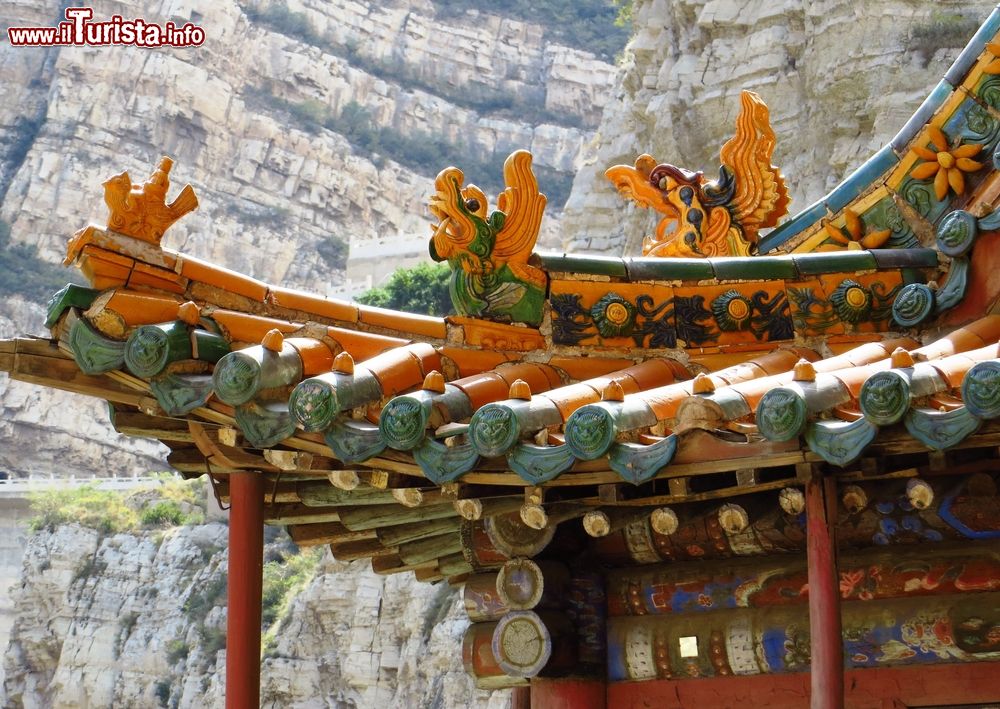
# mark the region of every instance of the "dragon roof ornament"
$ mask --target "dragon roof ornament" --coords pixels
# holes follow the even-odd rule
[[[741,95],[741,111],[736,123],[736,133],[721,149],[721,164],[719,180],[707,182],[702,171],[692,172],[667,163],[658,164],[649,154],[640,155],[633,166],[617,165],[607,169],[606,175],[620,193],[642,207],[651,208],[664,215],[653,236],[646,236],[643,242],[643,256],[675,257],[747,256],[756,251],[759,230],[775,226],[788,210],[789,198],[784,180],[778,168],[771,163],[775,140],[766,104],[756,93],[744,90]]]

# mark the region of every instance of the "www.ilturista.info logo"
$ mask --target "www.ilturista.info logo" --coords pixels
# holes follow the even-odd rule
[[[59,23],[57,27],[10,27],[7,31],[11,46],[120,46],[133,45],[139,47],[179,47],[200,46],[205,40],[205,31],[200,27],[189,22],[180,27],[169,21],[162,25],[148,22],[140,18],[127,20],[119,15],[114,15],[107,21],[93,23],[93,8],[78,7],[65,9],[64,13],[67,21]]]

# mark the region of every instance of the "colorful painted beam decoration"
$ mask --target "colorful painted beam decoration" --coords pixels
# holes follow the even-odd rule
[[[814,706],[837,706],[836,676],[844,669],[952,663],[1000,664],[1000,500],[1000,211],[1000,13],[994,12],[896,138],[827,195],[790,218],[785,176],[771,163],[776,137],[763,96],[743,91],[733,138],[722,147],[718,179],[640,154],[633,165],[608,166],[607,176],[624,197],[663,216],[637,256],[612,257],[533,252],[546,203],[527,151],[514,151],[503,168],[506,187],[493,202],[456,167],[443,169],[435,183],[430,257],[449,263],[455,316],[438,318],[380,309],[266,283],[159,245],[164,232],[198,204],[190,186],[167,203],[172,160],[164,158],[140,187],[124,172],[104,182],[109,221],[80,229],[69,242],[66,263],[80,269],[90,285],[68,285],[47,304],[51,342],[21,339],[0,342],[0,368],[23,380],[106,399],[118,430],[163,440],[172,466],[188,476],[208,475],[221,500],[237,499],[230,485],[248,470],[263,478],[262,519],[285,526],[299,545],[328,545],[338,559],[370,559],[375,572],[462,585],[471,623],[462,648],[469,673],[484,688],[521,686],[568,674],[588,682],[662,682],[812,671]],[[842,628],[842,637],[822,638],[809,625],[824,617]]]

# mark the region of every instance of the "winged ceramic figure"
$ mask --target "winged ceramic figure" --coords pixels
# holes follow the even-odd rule
[[[531,153],[520,149],[509,156],[504,165],[505,190],[498,195],[496,210],[489,212],[486,194],[474,184],[464,185],[464,173],[452,166],[440,172],[435,181],[436,190],[430,201],[430,210],[438,220],[430,246],[431,257],[438,261],[447,260],[452,267],[451,296],[457,311],[467,315],[480,315],[534,324],[540,323],[547,281],[544,271],[528,264],[538,233],[546,202],[531,168]]]
[[[191,185],[186,185],[172,203],[166,204],[166,194],[169,187],[169,174],[174,161],[164,156],[155,170],[144,184],[134,186],[127,171],[113,176],[104,183],[106,203],[110,211],[108,229],[158,245],[164,233],[173,223],[198,206],[198,200]]]
[[[770,163],[776,139],[770,125],[768,107],[758,95],[749,90],[741,93],[741,111],[736,124],[736,134],[721,149],[720,179],[713,182],[706,181],[703,172],[692,172],[667,163],[658,164],[648,153],[638,157],[634,166],[617,165],[607,170],[606,175],[623,195],[645,208],[651,208],[664,215],[653,236],[644,237],[642,254],[649,256],[685,257],[733,256],[748,255],[754,252],[759,230],[773,226],[787,213],[789,200],[784,180],[778,168]]]

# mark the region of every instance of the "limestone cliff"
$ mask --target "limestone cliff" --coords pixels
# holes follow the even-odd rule
[[[4,707],[166,707],[201,709],[224,706],[226,527],[218,523],[157,532],[101,536],[92,529],[71,525],[33,535],[24,555],[24,573],[21,586],[13,591],[15,622],[4,660],[6,680],[0,699]],[[461,637],[468,622],[455,591],[446,585],[414,584],[409,576],[379,577],[359,562],[350,565],[334,561],[326,551],[312,580],[295,600],[263,662],[262,706],[286,709],[297,707],[473,707],[496,709],[509,705],[508,693],[476,691],[461,665]]]
[[[634,0],[635,32],[596,137],[586,153],[563,218],[564,242],[567,250],[637,254],[644,234],[653,232],[657,217],[626,204],[602,175],[607,166],[632,162],[639,153],[650,152],[657,160],[716,175],[719,148],[732,134],[741,89],[755,90],[767,101],[777,139],[774,162],[782,168],[792,196],[791,214],[808,206],[890,140],[943,75],[960,50],[996,4],[991,0],[888,0],[874,3],[852,0],[806,3],[789,0]]]
[[[127,168],[135,180],[144,178],[161,152],[176,159],[175,180],[193,183],[202,205],[169,232],[166,243],[268,281],[326,292],[343,280],[348,244],[426,236],[425,204],[433,176],[449,153],[496,166],[496,175],[474,175],[477,181],[497,179],[501,159],[513,148],[528,147],[551,180],[568,180],[605,99],[614,68],[585,52],[549,43],[538,25],[471,12],[435,18],[429,1],[353,2],[188,1],[124,3],[105,0],[93,4],[95,20],[117,14],[156,22],[195,23],[207,32],[203,47],[151,50],[132,47],[26,48],[0,43],[0,69],[6,78],[0,117],[0,218],[11,224],[13,240],[35,243],[49,260],[58,261],[73,230],[105,214],[99,183],[114,171]],[[5,6],[4,26],[55,26],[63,4],[50,0],[18,0]]]

